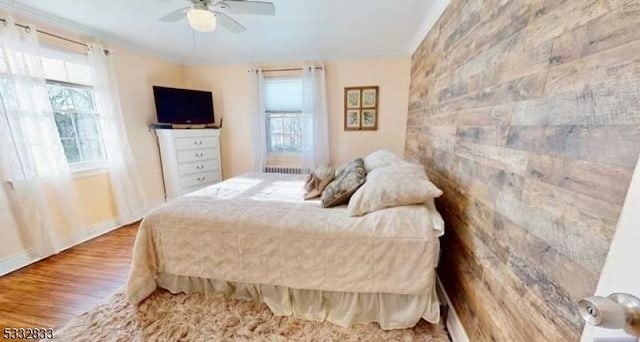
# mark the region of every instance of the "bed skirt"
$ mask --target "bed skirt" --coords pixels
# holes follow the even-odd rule
[[[440,319],[439,304],[435,288],[427,295],[415,295],[380,293],[356,293],[293,289],[277,285],[249,284],[169,274],[160,272],[157,279],[157,285],[174,293],[201,293],[209,295],[219,295],[243,299],[258,300],[264,302],[275,315],[284,316],[292,315],[298,318],[315,321],[327,321],[343,327],[350,327],[356,324],[373,322],[377,322],[382,329],[399,329],[413,327],[422,318],[431,323],[437,324]]]

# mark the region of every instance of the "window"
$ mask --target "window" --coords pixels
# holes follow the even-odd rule
[[[269,154],[278,154],[299,155],[303,150],[304,142],[303,135],[310,125],[311,117],[307,114],[303,113],[302,107],[302,80],[299,78],[270,78],[265,80],[265,90],[264,99],[266,116],[267,146],[267,150]]]
[[[54,111],[55,120],[67,160],[71,166],[84,167],[104,161],[105,157],[99,125],[99,119],[95,109],[93,89],[89,87],[75,84],[68,84],[52,81],[47,82],[49,98]]]
[[[46,57],[42,59],[45,77],[47,78],[47,87],[49,99],[54,112],[55,120],[67,161],[74,170],[100,167],[106,159],[99,122],[99,118],[95,104],[95,95],[92,85],[91,74],[86,55],[49,50]]]

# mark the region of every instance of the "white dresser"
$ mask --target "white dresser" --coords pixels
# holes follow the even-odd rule
[[[221,171],[220,145],[219,140],[221,130],[215,129],[155,129],[158,136],[167,200],[171,199],[221,181],[222,180]]]

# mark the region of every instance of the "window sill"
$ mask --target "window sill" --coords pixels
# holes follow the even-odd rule
[[[104,174],[108,174],[109,172],[108,167],[103,164],[94,164],[90,165],[72,166],[70,168],[73,178],[81,178]]]

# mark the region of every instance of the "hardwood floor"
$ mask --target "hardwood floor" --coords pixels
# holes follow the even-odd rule
[[[73,317],[87,311],[123,286],[128,275],[131,257],[131,252],[137,231],[138,223],[121,228],[16,271],[0,278],[0,329],[7,327],[25,327],[58,328],[62,326]]]

